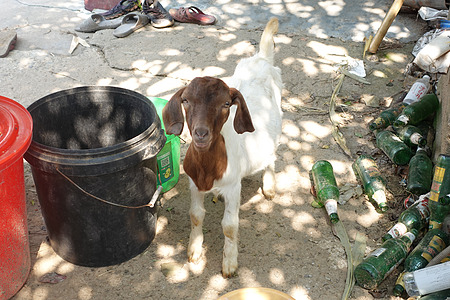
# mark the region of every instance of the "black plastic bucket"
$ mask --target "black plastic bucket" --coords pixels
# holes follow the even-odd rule
[[[115,87],[80,87],[51,94],[38,100],[27,108],[33,119],[33,134],[32,143],[23,157],[30,163],[38,197],[51,245],[57,254],[67,261],[78,265],[94,267],[113,265],[126,261],[143,252],[150,244],[156,234],[156,208],[145,207],[135,208],[149,203],[156,190],[156,156],[165,144],[166,139],[154,105],[144,95],[128,90]]]

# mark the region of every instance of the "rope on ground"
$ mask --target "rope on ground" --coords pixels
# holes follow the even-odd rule
[[[335,112],[336,101],[336,97],[339,92],[346,74],[340,73],[338,83],[333,92],[331,96],[329,108],[329,117],[332,124],[332,134],[335,140],[344,152],[347,155],[351,158],[353,158],[350,150],[349,149],[345,138],[339,129],[340,120],[340,116]]]

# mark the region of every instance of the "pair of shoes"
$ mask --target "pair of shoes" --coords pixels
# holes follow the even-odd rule
[[[114,30],[113,35],[119,38],[125,37],[148,24],[149,20],[147,16],[141,13],[137,12],[126,14],[123,18],[121,25]]]
[[[108,20],[112,19],[117,18],[126,14],[133,11],[140,10],[141,7],[140,0],[120,0],[119,3],[112,8],[106,12],[100,14],[104,17],[104,18]]]
[[[140,28],[148,24],[149,20],[147,16],[141,13],[137,12],[133,12],[125,15],[125,16],[110,20],[106,20],[105,17],[99,14],[93,14],[79,25],[75,30],[81,32],[87,32],[85,33],[95,32],[99,30],[108,29],[115,29],[113,35],[117,37],[125,37],[129,35]]]
[[[150,21],[153,27],[158,28],[163,28],[171,26],[174,24],[174,21],[170,14],[169,14],[159,2],[158,0],[152,1],[152,3],[148,3],[150,1],[146,0],[145,1],[143,5],[143,12],[146,14]]]
[[[13,30],[12,30],[6,29],[8,30],[0,31],[0,58],[6,57],[9,53],[10,51],[14,49],[17,38],[17,33]]]
[[[107,20],[103,15],[99,14],[92,14],[77,27],[76,26],[75,31],[89,33],[105,29],[114,29],[120,26],[123,18],[118,18],[110,20]]]
[[[187,8],[181,7],[177,9],[170,9],[169,12],[170,14],[176,21],[184,23],[192,23],[202,25],[211,25],[215,24],[216,20],[215,16],[205,14],[198,8],[194,6],[191,6]]]

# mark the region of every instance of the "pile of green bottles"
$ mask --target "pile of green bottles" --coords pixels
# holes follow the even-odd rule
[[[403,279],[403,275],[426,267],[439,253],[450,245],[450,235],[442,226],[445,218],[450,215],[450,156],[440,155],[436,162],[431,185],[431,191],[427,194],[422,196],[412,205],[400,214],[396,224],[382,237],[383,244],[366,257],[355,269],[355,277],[357,284],[367,289],[374,289],[390,274],[403,263],[403,271],[399,276],[392,292],[396,296],[401,296],[405,294],[405,287]],[[410,253],[410,250],[415,239],[419,241]],[[446,261],[450,258],[445,258],[441,261]]]
[[[389,158],[394,163],[398,165],[407,165],[410,161],[419,147],[423,147],[427,145],[427,130],[425,125],[427,120],[435,114],[439,107],[439,101],[436,95],[432,94],[427,94],[419,100],[410,104],[402,103],[384,111],[369,125],[369,129],[375,132],[377,147],[381,149]],[[390,125],[393,130],[387,129]]]
[[[405,101],[384,111],[369,125],[369,129],[374,132],[376,139],[376,144],[394,164],[401,166],[408,166],[408,172],[406,190],[417,200],[400,214],[395,224],[382,237],[382,245],[373,251],[359,264],[355,267],[354,276],[357,284],[366,289],[374,289],[399,266],[403,268],[392,291],[395,296],[404,296],[406,292],[403,276],[408,277],[413,272],[426,267],[438,254],[450,245],[450,236],[448,228],[443,227],[444,219],[450,216],[450,156],[441,154],[435,163],[435,167],[429,155],[433,137],[432,119],[439,107],[439,100],[435,94],[430,93],[411,101]],[[365,192],[379,211],[384,212],[388,207],[386,199],[386,182],[382,176],[373,157],[362,155],[356,159],[352,166],[357,178],[362,182]],[[448,256],[441,261],[450,259]]]
[[[402,103],[384,111],[368,126],[375,134],[377,147],[383,151],[394,164],[402,166],[409,165],[406,190],[414,195],[419,196],[430,192],[433,173],[433,165],[429,155],[430,136],[432,132],[432,127],[430,124],[430,120],[439,108],[439,100],[435,94],[427,94],[418,100],[409,104],[402,102]]]

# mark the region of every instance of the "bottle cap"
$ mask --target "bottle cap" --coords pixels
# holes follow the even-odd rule
[[[423,147],[426,146],[427,142],[427,139],[426,138],[422,136],[419,140],[418,142],[418,146],[419,145]]]
[[[413,103],[413,102],[417,102],[416,101],[415,99],[411,99],[405,98],[402,102],[406,104],[407,105],[409,105]]]
[[[417,233],[417,230],[415,233],[412,229],[411,232],[406,232],[403,236],[408,238],[411,242],[412,243],[413,243],[416,237]]]
[[[423,151],[427,152],[427,149],[423,146],[419,144],[419,146],[417,148],[416,152]]]
[[[430,76],[429,75],[425,75],[422,77],[429,80],[430,78]]]
[[[449,205],[450,203],[450,194],[446,195],[445,195],[439,198],[438,202],[443,205]]]
[[[395,126],[402,126],[406,125],[409,121],[409,117],[403,114],[401,114],[396,120],[394,123]]]
[[[369,124],[369,129],[372,131],[376,130],[378,128],[377,124],[377,120],[381,118],[377,118],[375,121]]]
[[[387,204],[386,203],[386,195],[384,191],[382,190],[377,190],[372,196],[373,200],[377,203],[378,207],[380,208],[382,212],[386,211],[388,208]]]
[[[411,144],[412,143],[416,145],[420,145],[421,140],[423,137],[420,133],[417,132],[413,133],[410,137]]]

